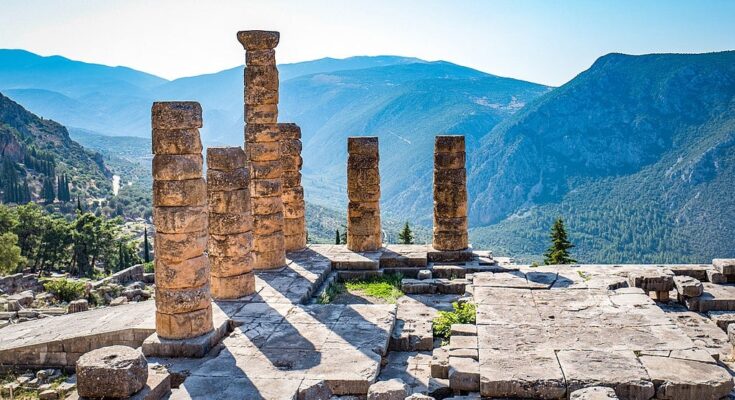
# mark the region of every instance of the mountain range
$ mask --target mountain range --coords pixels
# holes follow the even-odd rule
[[[308,201],[334,220],[332,211],[346,208],[345,184],[346,137],[353,135],[379,135],[381,151],[382,208],[389,219],[430,226],[433,136],[444,133],[463,134],[467,137],[471,238],[474,245],[525,259],[537,259],[548,243],[547,233],[553,219],[560,216],[566,219],[578,260],[590,262],[703,262],[715,256],[735,256],[735,200],[726,193],[735,180],[735,120],[735,51],[708,54],[632,56],[614,53],[599,58],[590,68],[559,88],[501,77],[446,62],[392,56],[327,59],[279,66],[281,85],[279,121],[299,123],[303,130],[304,182]],[[242,67],[170,81],[127,68],[89,64],[58,57],[43,57],[19,50],[0,50],[0,90],[39,115],[63,122],[85,147],[85,138],[104,144],[98,134],[149,137],[150,103],[154,100],[197,100],[204,106],[205,127],[201,132],[207,145],[242,144]]]

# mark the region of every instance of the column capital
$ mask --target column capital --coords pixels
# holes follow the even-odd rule
[[[248,51],[259,50],[269,50],[273,49],[278,45],[280,37],[280,33],[276,31],[248,30],[250,31],[239,31],[237,34],[238,41],[243,45],[244,49]]]

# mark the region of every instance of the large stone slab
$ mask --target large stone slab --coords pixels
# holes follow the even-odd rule
[[[557,353],[557,357],[566,380],[568,391],[573,392],[586,387],[595,386],[611,387],[620,398],[635,400],[646,400],[652,398],[655,393],[654,386],[646,371],[641,365],[633,351],[590,351],[562,350]]]
[[[728,395],[733,388],[733,381],[731,375],[723,368],[714,364],[688,360],[654,356],[641,356],[639,359],[656,386],[656,398],[661,399],[691,400],[710,399],[718,399]]]
[[[559,399],[564,397],[566,393],[564,376],[557,360],[556,356],[552,350],[526,351],[484,350],[480,350],[480,391],[483,397],[553,399]]]

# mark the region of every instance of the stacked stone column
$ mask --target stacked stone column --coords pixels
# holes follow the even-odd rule
[[[302,147],[300,126],[292,123],[279,123],[281,161],[283,172],[283,190],[282,197],[284,208],[284,223],[285,245],[286,252],[302,249],[306,246],[307,235],[306,231],[304,192],[301,183],[301,170],[302,164],[301,151]]]
[[[380,186],[378,137],[348,137],[347,193],[349,201],[348,206],[347,249],[354,251],[371,251],[379,249],[382,245],[381,219],[379,202],[380,198]]]
[[[234,299],[254,293],[255,281],[253,273],[252,238],[252,219],[250,207],[249,176],[245,153],[240,147],[209,147],[207,151],[207,188],[209,203],[209,258],[211,266],[211,296],[216,299]]]
[[[450,136],[437,136],[435,140],[434,187],[433,246],[435,250],[444,251],[452,251],[463,250],[468,247],[467,198],[466,175],[465,160],[466,160],[464,136],[452,135]]]
[[[277,111],[279,82],[274,50],[279,40],[279,33],[266,31],[238,31],[238,39],[246,50],[244,110],[246,126],[245,133],[245,148],[250,170],[250,188],[253,223],[253,243],[254,265],[255,269],[271,269],[285,266],[284,217],[284,209],[281,196],[283,189],[279,133],[277,122]]]
[[[198,128],[202,128],[202,113],[200,105],[194,102],[155,102],[152,107],[153,187],[153,214],[156,231],[155,241],[156,321],[156,332],[161,339],[183,339],[197,337],[213,330],[212,312],[210,292],[210,271],[209,260],[204,253],[207,247],[208,235],[207,201],[206,184],[202,174],[202,148]]]

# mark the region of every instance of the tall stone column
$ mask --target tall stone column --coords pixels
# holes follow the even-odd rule
[[[433,246],[435,250],[444,251],[454,251],[463,250],[468,247],[467,199],[466,174],[465,162],[466,158],[465,149],[465,136],[452,135],[450,136],[437,136],[435,140],[434,183],[434,209]]]
[[[292,123],[279,123],[281,161],[283,172],[283,190],[282,197],[284,208],[284,223],[285,245],[286,252],[306,248],[307,235],[306,230],[304,192],[301,183],[301,174],[302,160],[301,153],[302,147],[300,126]]]
[[[245,131],[245,150],[250,170],[250,188],[253,222],[253,243],[254,265],[255,269],[271,269],[285,266],[284,211],[282,199],[283,185],[280,149],[280,136],[277,123],[279,82],[275,59],[275,49],[279,40],[279,33],[266,31],[240,31],[237,36],[246,51],[244,110],[246,126]]]
[[[245,153],[240,147],[209,147],[207,151],[207,188],[209,203],[209,237],[208,252],[211,268],[211,287],[212,297],[216,299],[236,299],[253,293],[255,289],[255,281],[253,272],[252,237],[252,218],[250,206],[249,177]]]
[[[379,199],[380,201],[380,187],[378,137],[348,137],[347,193],[349,201],[348,206],[347,249],[354,251],[371,251],[378,250],[382,245],[382,238]]]
[[[208,229],[206,184],[202,174],[202,148],[198,128],[202,127],[202,108],[197,102],[155,102],[152,107],[153,187],[153,214],[156,231],[155,241],[156,321],[156,333],[162,339],[183,339],[196,337],[213,331],[212,310],[210,292],[210,265],[205,252],[208,240]]]

